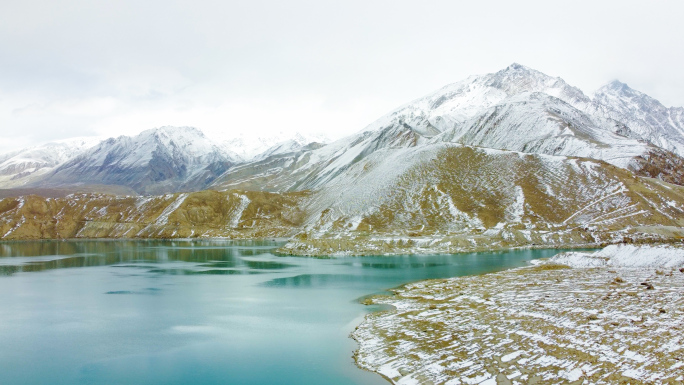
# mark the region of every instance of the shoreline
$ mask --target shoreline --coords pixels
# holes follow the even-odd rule
[[[370,313],[351,335],[360,347],[353,355],[358,367],[381,374],[392,383],[507,384],[532,383],[580,383],[584,380],[594,383],[681,383],[684,379],[678,372],[684,368],[684,339],[680,337],[684,322],[684,267],[635,267],[605,266],[590,268],[572,268],[547,261],[534,265],[481,275],[415,282],[392,289],[393,295],[374,296],[367,302],[394,306],[395,310]],[[661,346],[669,347],[669,353],[662,357]],[[643,283],[652,283],[653,290]]]
[[[496,253],[517,250],[541,250],[546,249],[585,250],[595,250],[611,245],[618,245],[627,243],[620,240],[612,242],[564,243],[542,244],[494,245],[479,245],[475,247],[459,247],[448,250],[426,247],[406,248],[384,252],[363,251],[357,252],[353,250],[326,254],[314,253],[300,253],[283,251],[282,248],[294,240],[289,237],[181,237],[176,238],[172,237],[167,238],[163,237],[105,237],[99,238],[78,237],[74,238],[41,238],[19,239],[0,239],[0,243],[21,243],[50,241],[61,242],[82,242],[139,241],[184,241],[188,242],[197,241],[254,241],[284,243],[273,251],[274,255],[299,257],[322,258],[373,256],[427,255],[444,255],[489,252]],[[684,239],[638,239],[628,243],[636,245],[656,245],[660,244],[677,245],[684,245]],[[348,238],[343,241],[353,241]]]

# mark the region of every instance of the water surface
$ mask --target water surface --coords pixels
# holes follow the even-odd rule
[[[275,256],[272,251],[280,245],[276,242],[184,241],[47,241],[0,243],[0,384],[387,384],[380,376],[357,369],[351,358],[356,343],[347,336],[372,308],[359,304],[358,299],[412,281],[483,273],[520,266],[530,259],[553,256],[557,250],[536,250],[437,256],[351,257],[324,259]]]

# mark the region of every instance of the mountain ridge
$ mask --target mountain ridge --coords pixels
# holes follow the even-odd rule
[[[70,188],[75,192],[84,190],[121,191],[135,189],[139,194],[162,193],[181,191],[195,191],[203,189],[216,177],[232,165],[246,162],[243,151],[257,151],[249,156],[256,158],[321,146],[312,140],[317,137],[296,134],[289,136],[283,133],[274,142],[251,144],[244,138],[233,143],[219,142],[209,139],[199,128],[164,126],[147,130],[133,136],[123,135],[102,140],[77,139],[49,143],[0,155],[0,188],[41,191],[55,189],[66,190]],[[78,148],[70,142],[82,144]]]

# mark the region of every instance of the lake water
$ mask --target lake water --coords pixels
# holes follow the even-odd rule
[[[357,344],[347,336],[368,312],[377,309],[359,304],[358,299],[412,281],[483,273],[524,265],[526,260],[552,256],[556,250],[536,250],[437,256],[351,257],[322,259],[276,256],[271,252],[281,244],[274,242],[186,241],[46,241],[0,243],[0,384],[387,384],[380,376],[356,368],[351,357]]]

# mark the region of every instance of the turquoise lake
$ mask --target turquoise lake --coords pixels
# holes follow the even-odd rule
[[[321,259],[276,256],[272,253],[281,243],[261,241],[208,241],[57,241],[0,243],[0,384],[387,384],[380,376],[358,369],[351,358],[357,344],[347,336],[368,312],[378,310],[359,303],[359,299],[412,281],[485,273],[524,265],[528,260],[555,255],[559,250],[533,250],[455,255],[352,257]]]

